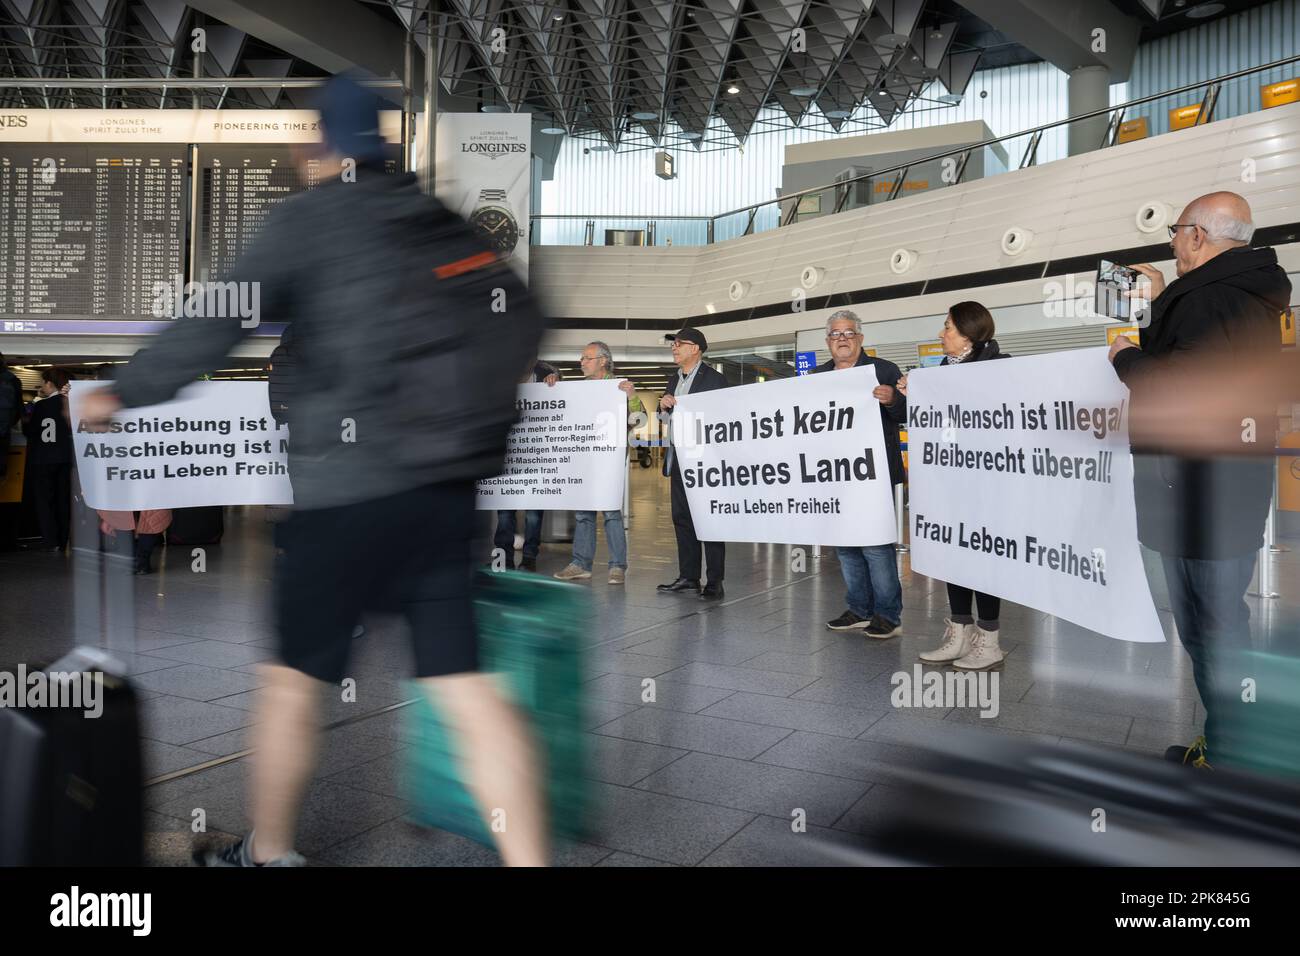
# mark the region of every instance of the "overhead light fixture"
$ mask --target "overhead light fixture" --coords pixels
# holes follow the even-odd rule
[[[890,46],[896,48],[900,47],[909,42],[909,37],[899,33],[887,33],[880,36],[873,44],[877,46]]]
[[[650,111],[638,111],[631,114],[630,115],[632,119],[640,121],[649,121],[657,119],[658,115],[657,113]]]
[[[817,87],[813,86],[801,86],[792,88],[788,91],[791,95],[799,97],[811,97],[816,95],[818,91]]]
[[[937,99],[941,102],[950,105],[959,105],[963,100],[963,94],[947,93],[938,96]]]
[[[552,19],[557,22],[563,21],[564,17],[563,13],[558,12],[552,15]]]
[[[481,108],[481,112],[486,113],[509,113],[510,111],[509,107],[498,104],[484,104]]]
[[[851,115],[851,111],[837,108],[835,109],[824,111],[823,115],[829,119],[847,119]]]
[[[1186,17],[1199,19],[1213,16],[1223,11],[1226,6],[1222,3],[1216,2],[1198,3],[1186,11]]]
[[[930,38],[937,40],[942,39],[943,35],[942,31],[937,28],[930,33]]]
[[[701,139],[703,135],[701,132],[695,131],[686,131],[681,134],[682,138],[689,140],[694,140]]]
[[[605,144],[597,144],[589,147],[590,152],[601,152],[610,151],[611,147]]]
[[[875,95],[879,97],[883,97],[888,96],[888,92],[883,89],[875,91]]]
[[[564,128],[552,126],[540,128],[539,132],[548,135],[563,135],[567,132]]]
[[[731,95],[739,94],[740,88],[733,82],[727,87],[726,92]]]

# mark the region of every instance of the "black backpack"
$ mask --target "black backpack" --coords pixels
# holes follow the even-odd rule
[[[395,337],[390,346],[398,389],[395,414],[407,441],[401,443],[395,466],[433,472],[435,480],[475,479],[496,476],[503,467],[507,436],[516,419],[516,387],[522,371],[536,352],[547,321],[517,274],[491,250],[468,223],[435,201],[420,215],[401,219],[405,281],[396,312],[402,319],[388,326]]]

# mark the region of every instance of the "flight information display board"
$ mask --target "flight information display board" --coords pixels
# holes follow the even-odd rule
[[[314,161],[307,162],[305,174],[300,174],[293,151],[288,147],[264,145],[198,147],[198,218],[193,277],[201,282],[225,277],[258,233],[271,208],[288,197],[318,184],[318,164]],[[393,147],[392,157],[385,161],[387,172],[397,171],[399,151]]]
[[[171,285],[183,272],[187,157],[184,145],[128,147],[111,144],[5,144],[0,147],[0,315],[147,318],[153,314],[156,282]]]

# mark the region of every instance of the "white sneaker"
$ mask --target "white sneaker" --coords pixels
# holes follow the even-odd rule
[[[999,630],[988,631],[976,626],[974,635],[971,641],[969,653],[952,663],[955,668],[967,670],[985,670],[1002,661],[1005,656],[999,646]]]
[[[932,663],[942,663],[956,660],[964,657],[969,653],[976,628],[974,624],[958,624],[945,619],[946,628],[944,636],[944,643],[937,649],[919,654],[920,660]]]
[[[620,567],[612,567],[609,571],[608,584],[613,585],[621,585],[625,583],[626,570]]]
[[[562,580],[573,580],[590,579],[592,576],[592,572],[583,568],[575,562],[572,562],[561,570],[553,575],[556,578]]]

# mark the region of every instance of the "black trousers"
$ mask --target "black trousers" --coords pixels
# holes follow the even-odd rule
[[[707,583],[721,582],[725,575],[725,545],[721,542],[701,542],[696,535],[684,486],[675,462],[671,474],[671,512],[676,535],[680,576],[692,580],[701,580],[702,551],[707,563]]]
[[[36,513],[44,547],[66,547],[68,543],[71,502],[71,463],[30,465],[27,477],[31,480],[31,493],[34,509]]]

